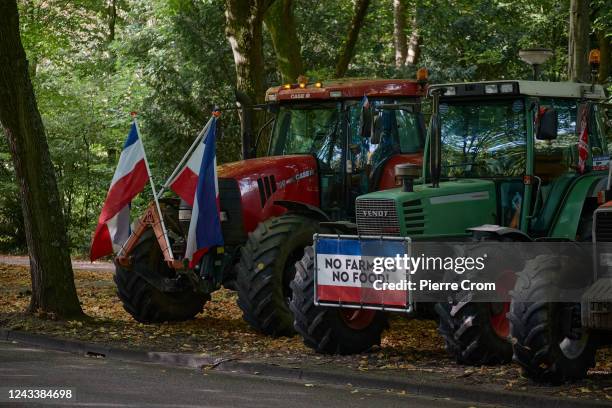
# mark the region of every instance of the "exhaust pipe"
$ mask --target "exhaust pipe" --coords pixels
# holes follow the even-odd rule
[[[441,175],[441,133],[439,115],[439,100],[440,94],[444,92],[442,89],[436,89],[432,91],[433,102],[430,126],[430,136],[431,134],[429,149],[429,158],[431,181],[432,187],[435,188],[439,187],[439,183]]]
[[[242,156],[243,160],[249,159],[251,156],[253,133],[252,135],[252,122],[253,110],[251,107],[253,104],[251,98],[245,93],[236,89],[235,92],[235,98],[240,108],[241,130],[241,134]]]

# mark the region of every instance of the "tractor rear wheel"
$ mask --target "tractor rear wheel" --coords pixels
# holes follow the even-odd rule
[[[528,262],[519,276],[515,288],[511,293],[512,299],[509,316],[511,334],[514,340],[514,360],[521,365],[526,376],[536,381],[556,384],[584,378],[589,368],[595,365],[596,342],[592,335],[580,326],[580,303],[543,302],[551,297],[543,295],[557,289],[551,277],[555,275],[554,282],[563,282],[563,278],[559,279],[559,274],[566,272],[571,276],[567,263],[560,261],[559,256],[541,255]]]
[[[161,279],[176,277],[176,272],[167,265],[164,261],[162,253],[152,229],[148,229],[142,236],[132,252],[132,268],[128,269],[117,265],[114,280],[117,286],[118,295],[123,304],[124,309],[138,321],[144,323],[152,323],[168,321],[181,321],[190,319],[202,311],[205,303],[209,298],[194,291],[187,285],[184,291],[168,293],[160,291],[146,280],[142,276],[149,276]],[[170,221],[169,226],[174,225]]]
[[[291,296],[290,284],[295,275],[295,263],[301,258],[305,246],[312,245],[313,236],[319,229],[318,221],[299,215],[288,214],[263,221],[250,235],[247,242],[241,249],[241,258],[237,268],[238,304],[242,311],[244,320],[255,330],[268,335],[281,336],[294,334],[293,325],[293,316],[289,307],[289,300]]]
[[[384,313],[378,311],[358,309],[344,309],[314,306],[314,249],[310,246],[305,249],[303,258],[296,265],[296,274],[291,286],[293,291],[290,306],[295,318],[294,327],[303,338],[304,344],[320,353],[333,354],[353,354],[363,352],[380,343],[382,333],[388,325]]]

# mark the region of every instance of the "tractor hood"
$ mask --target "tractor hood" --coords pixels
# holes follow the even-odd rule
[[[495,224],[497,220],[497,209],[495,185],[492,181],[477,179],[463,179],[454,181],[441,182],[439,188],[434,188],[429,185],[414,185],[414,192],[407,192],[397,189],[375,192],[358,197],[356,204],[356,215],[359,233],[363,235],[387,235],[408,236],[416,238],[457,237],[468,236],[466,229],[484,224]]]
[[[283,214],[287,210],[283,207],[273,203],[278,200],[297,201],[319,207],[319,187],[317,173],[317,166],[315,158],[309,155],[289,155],[258,158],[224,164],[217,167],[219,182],[219,194],[221,210],[227,216],[227,220],[221,223],[226,243],[243,242],[247,233],[253,231],[258,223],[271,217]]]

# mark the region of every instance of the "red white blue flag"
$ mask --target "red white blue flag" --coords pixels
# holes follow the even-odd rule
[[[199,142],[187,161],[180,170],[167,184],[180,198],[192,206],[198,181],[199,173],[203,156],[205,147],[204,143]],[[205,137],[210,127],[212,121],[212,117],[203,130],[203,137]],[[217,114],[218,111],[214,111],[213,115]]]
[[[364,108],[368,108],[370,107],[370,103],[369,100],[366,95],[364,95],[361,101],[362,107]]]
[[[146,161],[144,149],[136,121],[134,121],[120,157],[118,165],[100,215],[91,245],[90,256],[91,261],[110,254],[120,249],[130,235],[130,204],[133,198],[143,190],[150,177]]]
[[[199,262],[202,256],[208,252],[212,247],[224,245],[221,229],[220,219],[219,192],[216,168],[216,140],[217,120],[214,116],[202,142],[195,153],[201,152],[200,165],[195,193],[191,199],[193,203],[192,214],[188,235],[185,258],[190,260],[189,268],[194,268]],[[197,160],[196,154],[194,154],[191,159]]]
[[[579,130],[580,128],[578,147],[578,154],[579,158],[578,167],[580,173],[585,173],[586,165],[589,153],[588,142],[588,128],[587,115],[588,105],[583,105],[579,113],[580,115]]]

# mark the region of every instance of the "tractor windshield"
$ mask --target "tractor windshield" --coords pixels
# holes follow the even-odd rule
[[[526,155],[526,111],[523,99],[505,99],[501,100],[449,102],[440,102],[440,112],[442,147],[442,178],[470,177],[514,177],[524,174]]]
[[[340,103],[324,103],[322,104],[294,105],[281,107],[276,119],[271,140],[271,155],[313,154],[320,160],[327,163],[336,159],[341,161],[341,147],[337,140],[340,136],[339,127]]]

